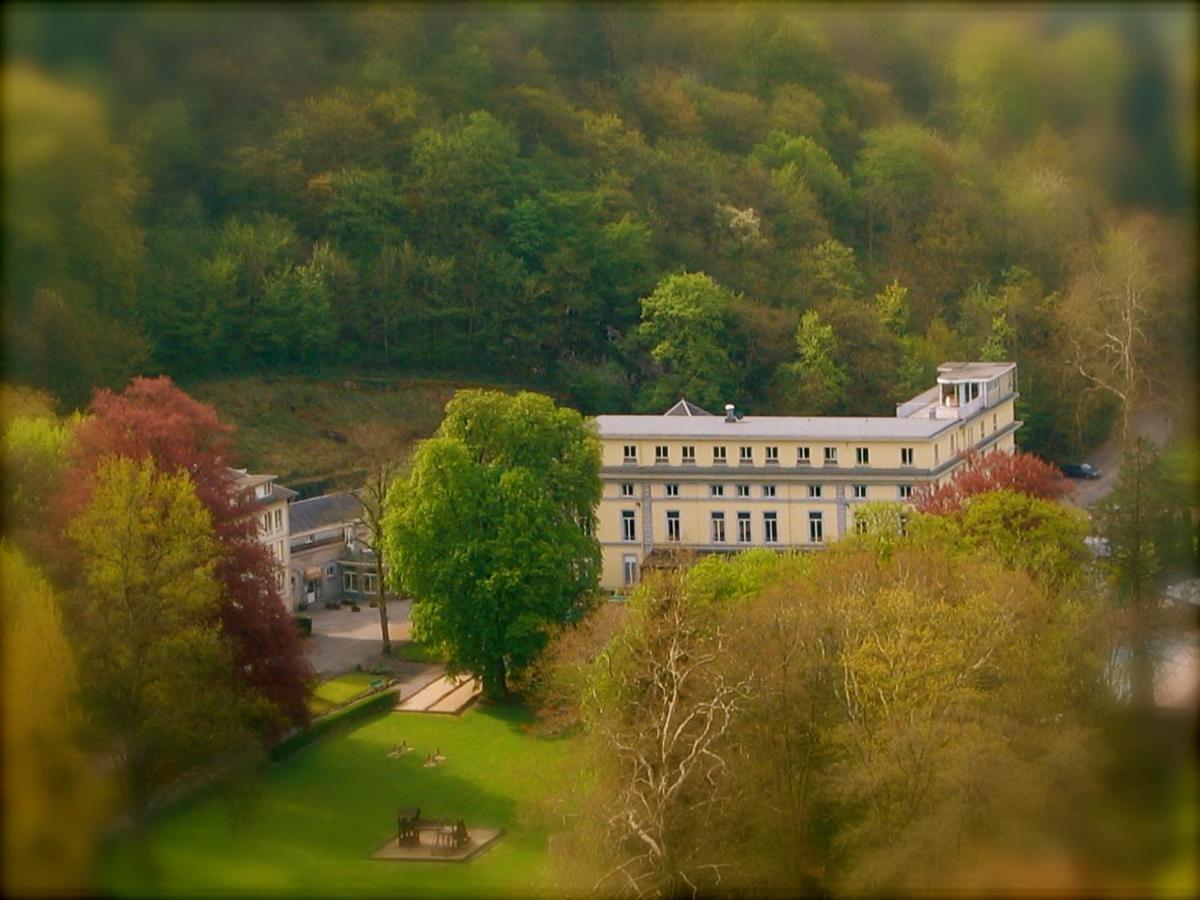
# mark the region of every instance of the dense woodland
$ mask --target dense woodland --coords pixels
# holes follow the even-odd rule
[[[1018,360],[1026,447],[1059,459],[1097,440],[1133,397],[1190,395],[1195,73],[1190,12],[1107,9],[815,9],[786,5],[435,5],[322,7],[25,6],[8,15],[5,87],[5,355],[9,378],[53,391],[68,409],[138,373],[166,373],[186,383],[237,373],[363,371],[501,376],[555,391],[585,411],[656,410],[679,395],[759,413],[881,413],[931,383],[935,364],[953,358]],[[1100,323],[1131,319],[1129,347],[1113,354]]]

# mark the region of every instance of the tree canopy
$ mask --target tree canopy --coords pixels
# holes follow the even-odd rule
[[[394,481],[387,497],[386,546],[393,587],[414,597],[414,633],[421,639],[446,647],[451,668],[478,676],[490,697],[506,695],[510,679],[528,667],[546,642],[550,628],[582,613],[598,584],[600,553],[594,534],[594,511],[600,497],[599,441],[577,412],[555,406],[548,397],[526,392],[511,396],[491,391],[469,390],[456,393],[435,436],[417,447],[408,479]]]

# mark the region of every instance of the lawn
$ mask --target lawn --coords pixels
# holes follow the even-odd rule
[[[350,672],[319,684],[315,689],[309,703],[309,710],[314,716],[322,714],[337,706],[346,702],[369,689],[373,683],[387,677],[367,672]]]
[[[531,717],[522,709],[481,708],[456,716],[390,713],[330,735],[270,768],[261,783],[259,796],[243,821],[232,822],[225,806],[213,796],[198,798],[164,814],[152,829],[151,842],[164,877],[157,888],[143,882],[132,846],[125,840],[108,849],[102,861],[102,891],[105,895],[294,894],[333,896],[348,894],[510,896],[552,893],[542,800],[572,777],[573,740],[529,736],[521,730]],[[418,804],[427,817],[463,819],[470,825],[502,827],[507,834],[483,855],[468,863],[401,863],[370,860],[365,857],[394,832],[396,807]],[[436,768],[424,768],[425,754],[439,748],[448,760]],[[394,760],[386,754],[405,739],[416,751]]]

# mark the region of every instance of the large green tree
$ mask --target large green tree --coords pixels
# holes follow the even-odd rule
[[[579,614],[590,601],[598,581],[600,554],[594,531],[595,507],[600,497],[598,439],[576,411],[558,407],[546,396],[526,392],[511,396],[492,391],[469,390],[456,393],[435,436],[417,448],[408,480],[394,482],[387,498],[386,545],[393,587],[412,595],[415,635],[446,648],[451,668],[480,678],[489,697],[505,697],[511,677],[523,671],[541,651],[551,627]]]
[[[251,720],[265,711],[253,707],[235,687],[232,656],[221,635],[219,621],[220,589],[214,573],[219,553],[210,515],[199,500],[187,474],[160,474],[151,461],[138,462],[114,455],[98,466],[91,501],[68,527],[68,535],[81,553],[82,579],[72,603],[75,636],[80,655],[82,697],[95,741],[119,763],[135,823],[141,831],[158,793],[190,779],[232,773],[257,746]]]

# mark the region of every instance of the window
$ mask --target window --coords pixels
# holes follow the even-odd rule
[[[903,447],[901,450],[901,465],[906,466],[911,466],[914,462],[914,448],[910,447]]]
[[[766,512],[763,517],[764,535],[764,541],[767,543],[778,543],[778,531],[777,514],[774,512]]]
[[[870,461],[869,452],[869,448],[865,447],[856,447],[856,464],[860,466],[869,465]]]
[[[638,564],[637,557],[633,555],[625,555],[623,558],[623,565],[624,585],[631,586],[637,582],[638,576]]]
[[[749,543],[751,540],[751,518],[749,512],[737,512],[737,541],[740,543]]]
[[[358,593],[358,576],[356,572],[343,572],[343,585],[344,591]]]
[[[668,445],[656,445],[655,450],[655,463],[667,463],[669,458],[668,455]]]
[[[936,443],[933,448],[934,456],[934,463],[935,467],[939,462],[940,452],[940,446]]]
[[[822,490],[821,485],[810,485],[808,487],[808,497],[811,499],[819,499],[822,495]]]
[[[956,450],[956,436],[952,434],[950,437],[950,452],[953,456]]]
[[[330,578],[334,577],[336,573],[336,569],[334,565],[328,565],[326,572],[326,576]]]
[[[630,497],[634,496],[634,485],[631,483],[622,483],[620,487],[620,493],[622,497]]]
[[[993,414],[993,432],[997,431],[998,425],[998,418],[997,414]]]
[[[637,449],[636,445],[624,445],[623,454],[623,461],[626,463],[637,463]]]
[[[633,510],[623,510],[621,513],[621,533],[623,541],[632,541],[636,540],[636,535],[635,514]]]
[[[721,484],[710,484],[710,496],[715,497],[719,497],[724,496],[724,486]]]
[[[726,463],[726,447],[722,446],[714,446],[713,451],[713,464],[722,464]]]
[[[899,498],[903,500],[907,500],[911,498],[912,494],[912,485],[899,485]]]
[[[679,497],[679,485],[675,483],[670,483],[665,485],[665,495],[668,497]]]
[[[685,445],[681,447],[682,462],[685,464],[695,464],[695,447],[691,445]]]
[[[836,447],[824,447],[824,462],[828,465],[836,465],[838,459]]]
[[[753,454],[752,447],[748,446],[741,446],[739,449],[739,462],[745,464],[753,463]]]
[[[274,512],[274,525],[276,530],[282,530],[283,526],[283,520],[282,522],[283,513],[282,509],[276,509]]]
[[[772,498],[776,496],[776,486],[772,484],[768,484],[762,486],[762,496],[766,498]]]
[[[779,465],[779,448],[776,446],[769,446],[765,448],[765,462],[769,465]]]
[[[680,513],[677,511],[669,511],[666,513],[667,535],[668,542],[679,542],[681,538]]]
[[[262,533],[266,534],[271,532],[271,521],[269,512],[265,512],[262,514],[261,529]]]
[[[736,487],[736,496],[740,498],[750,496],[750,485],[746,484],[738,484]]]
[[[799,446],[797,449],[797,457],[796,459],[797,465],[811,465],[811,448],[808,446]]]
[[[711,515],[711,534],[713,543],[725,543],[725,524],[723,512],[713,512]]]
[[[810,542],[815,543],[823,543],[823,517],[821,512],[810,512],[808,517],[809,519],[809,534]]]
[[[375,573],[363,573],[362,580],[363,591],[366,593],[373,594],[377,593],[377,579]]]
[[[856,534],[866,534],[868,529],[868,524],[866,518],[856,517],[854,521],[854,529]]]
[[[867,486],[863,484],[855,484],[853,487],[853,499],[866,499],[867,495]]]

